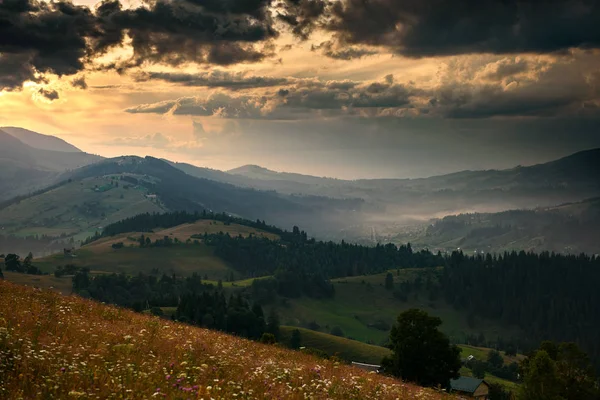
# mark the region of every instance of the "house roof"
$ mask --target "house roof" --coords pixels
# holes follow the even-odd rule
[[[376,372],[381,368],[380,365],[369,364],[357,362],[352,362],[352,365],[362,369],[370,371],[374,371]]]
[[[457,391],[468,393],[474,393],[481,384],[484,383],[487,385],[483,379],[472,378],[472,377],[461,376],[458,379],[450,381],[451,389]]]

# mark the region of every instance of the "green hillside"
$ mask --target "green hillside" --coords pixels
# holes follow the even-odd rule
[[[598,228],[600,224],[600,198],[594,198],[585,201],[531,210],[513,210],[495,213],[476,213],[453,215],[431,221],[427,224],[408,229],[389,238],[394,243],[410,242],[419,247],[427,247],[437,249],[453,250],[459,248],[469,252],[477,251],[490,252],[519,251],[551,251],[576,254],[582,252],[594,254],[600,252],[600,236]]]
[[[380,346],[372,345],[349,339],[307,329],[287,326],[281,326],[281,342],[286,345],[290,344],[292,333],[296,328],[300,333],[300,346],[309,349],[315,349],[323,352],[330,356],[335,356],[347,362],[356,362],[379,365],[384,357],[392,353],[388,348]],[[472,355],[479,360],[485,361],[492,349],[462,345],[457,345],[461,350],[461,357],[465,358]],[[519,387],[517,383],[504,379],[495,376],[487,373],[485,378],[488,382],[500,384],[508,389],[513,390]],[[503,354],[504,363],[519,362],[525,358],[522,354],[515,357],[510,357]],[[468,376],[472,376],[472,371],[464,366],[461,370],[461,375]]]
[[[303,347],[320,350],[330,355],[334,355],[348,362],[352,361],[372,364],[379,364],[384,357],[390,354],[390,350],[384,347],[372,345],[357,341],[307,329],[288,326],[281,326],[281,342],[285,344],[289,344],[293,332],[296,328],[300,331],[301,345]]]
[[[242,276],[225,262],[214,255],[214,249],[201,243],[168,247],[160,247],[140,248],[139,243],[140,233],[131,233],[105,238],[93,242],[77,250],[74,257],[57,254],[41,258],[35,260],[35,265],[43,271],[51,273],[59,266],[70,264],[80,267],[86,267],[98,273],[123,273],[133,275],[140,273],[149,274],[174,274],[182,276],[187,276],[196,273],[213,281],[226,280],[233,274],[234,279],[243,279],[248,277]],[[235,224],[226,225],[222,222],[210,220],[201,220],[191,224],[185,224],[171,228],[163,229],[157,229],[152,233],[145,233],[144,236],[153,240],[162,239],[166,236],[173,240],[184,242],[191,241],[193,235],[208,233],[226,232],[233,236],[247,236],[251,234],[257,236],[263,236],[274,239],[277,235],[246,226]],[[238,282],[239,287],[251,285],[251,280]],[[118,243],[123,243],[123,247],[119,248],[112,247]]]
[[[329,333],[334,328],[339,327],[345,336],[359,341],[381,345],[387,340],[389,329],[399,313],[411,308],[419,308],[441,318],[443,322],[441,329],[455,342],[464,343],[467,335],[477,335],[482,332],[488,338],[504,337],[508,338],[520,335],[519,329],[504,326],[500,323],[477,318],[469,324],[467,315],[449,305],[441,298],[430,295],[426,288],[409,294],[405,302],[394,296],[393,290],[387,290],[384,286],[386,273],[376,275],[352,277],[333,280],[336,295],[331,299],[319,299],[304,297],[287,301],[278,310],[285,325],[305,327],[317,327],[320,331]],[[392,271],[395,287],[404,281],[414,281],[418,276],[435,278],[437,269],[401,269]]]
[[[78,181],[72,181],[47,192],[27,198],[0,210],[0,220],[4,229],[3,234],[14,234],[23,236],[32,235],[40,235],[73,237],[75,241],[84,239],[108,224],[145,212],[159,212],[164,211],[164,207],[155,199],[146,198],[147,189],[139,188],[126,182],[107,176],[105,177],[89,178]]]

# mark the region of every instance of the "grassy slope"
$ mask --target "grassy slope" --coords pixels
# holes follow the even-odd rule
[[[305,398],[360,399],[442,399],[445,395],[352,368],[273,346],[264,345],[219,333],[159,319],[73,297],[62,296],[48,291],[38,291],[0,281],[0,377],[0,398],[110,398],[115,397],[133,399],[152,398],[226,398],[265,399],[274,398],[301,399]]]
[[[94,191],[95,186],[101,187],[110,184],[110,179],[100,177],[71,182],[48,192],[25,199],[4,209],[0,210],[0,218],[5,234],[13,233],[19,235],[43,235],[58,236],[62,234],[73,236],[77,241],[92,235],[102,227],[106,225],[140,213],[165,211],[160,205],[145,197],[146,191],[132,188],[124,189],[126,182],[120,181],[119,186],[103,192]],[[85,203],[94,205],[85,208]]]
[[[57,278],[52,275],[30,275],[6,271],[2,267],[4,276],[6,280],[17,284],[39,288],[52,289],[62,294],[70,294],[72,291],[72,282],[71,277],[67,277]],[[1,266],[4,267],[3,263]]]
[[[235,278],[246,278],[241,276],[218,257],[214,256],[212,248],[202,244],[181,246],[148,248],[140,248],[136,240],[140,237],[141,233],[131,233],[112,237],[104,238],[84,246],[77,251],[75,258],[66,258],[62,253],[34,260],[36,265],[44,271],[52,273],[58,265],[72,264],[82,267],[87,267],[94,271],[125,273],[129,274],[150,273],[155,269],[162,273],[182,275],[190,275],[195,272],[203,276],[207,275],[210,280],[226,279],[232,271]],[[203,220],[192,224],[186,224],[144,235],[153,239],[161,239],[165,236],[184,242],[195,234],[227,232],[233,235],[261,235],[276,239],[276,235],[253,228],[236,224],[226,225],[218,221]],[[124,247],[120,249],[113,249],[112,244],[123,241]],[[251,281],[239,282],[239,286],[250,285]]]
[[[359,362],[379,365],[384,357],[390,354],[390,349],[383,347],[369,344],[303,328],[299,328],[287,326],[281,326],[281,342],[288,344],[294,329],[300,330],[301,346],[320,350],[330,355],[335,355],[343,360],[350,362],[354,361]],[[459,345],[461,352],[461,357],[466,357],[473,354],[477,359],[483,360],[487,360],[487,354],[492,350],[487,348],[474,347],[466,345]],[[490,383],[497,383],[502,385],[511,390],[517,388],[518,384],[486,373],[486,380]],[[516,357],[509,357],[503,354],[505,363],[522,360],[525,356],[519,355]],[[463,376],[473,376],[470,369],[463,367],[460,372]]]
[[[349,339],[307,329],[287,326],[281,326],[282,342],[287,344],[290,340],[293,329],[299,329],[301,338],[301,346],[320,350],[330,355],[336,355],[340,358],[349,362],[353,361],[374,364],[379,364],[383,358],[391,352],[385,347],[372,345]]]
[[[321,326],[321,330],[329,332],[336,326],[340,327],[346,336],[363,342],[383,344],[388,336],[388,332],[368,326],[381,321],[391,326],[399,313],[410,308],[419,308],[441,318],[443,322],[441,329],[455,342],[464,342],[465,334],[477,334],[482,331],[486,337],[494,338],[500,336],[509,338],[520,333],[515,329],[509,329],[491,321],[477,320],[473,328],[468,327],[466,316],[444,302],[441,298],[433,302],[429,301],[427,292],[423,291],[417,295],[411,294],[406,303],[394,298],[392,291],[384,289],[385,273],[376,275],[353,277],[334,280],[335,294],[334,299],[318,300],[304,297],[290,301],[288,306],[280,309],[283,325],[304,326],[313,321]],[[393,271],[395,283],[405,280],[414,279],[414,275],[423,271],[407,269],[400,271],[400,277]]]

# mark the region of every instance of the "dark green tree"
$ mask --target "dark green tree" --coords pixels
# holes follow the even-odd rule
[[[543,350],[539,350],[528,361],[524,373],[524,378],[521,387],[520,398],[524,400],[559,400],[564,399],[560,394],[560,387],[561,385],[556,364],[552,359],[547,352]]]
[[[260,342],[264,344],[273,344],[277,342],[277,341],[274,335],[270,333],[265,333],[267,332],[263,333],[260,339]]]
[[[483,379],[485,378],[486,368],[486,364],[483,362],[476,360],[474,360],[471,366],[471,370],[473,374],[473,376],[479,379]]]
[[[290,340],[290,347],[293,349],[297,349],[301,347],[301,334],[299,330],[295,328],[292,332]]]
[[[394,281],[392,273],[388,272],[386,275],[385,282],[385,288],[388,290],[393,290],[394,286]]]
[[[489,388],[489,400],[513,400],[514,398],[511,392],[510,391],[506,391],[502,385],[498,384],[492,383]]]
[[[499,352],[495,350],[491,350],[488,354],[487,361],[490,366],[496,368],[500,368],[503,366],[504,362],[503,358]]]
[[[19,255],[15,254],[7,254],[5,258],[5,267],[7,271],[19,272],[23,272]]]
[[[333,327],[330,333],[335,336],[342,337],[344,337],[344,333],[342,329],[338,326],[334,326],[336,327]]]
[[[393,352],[391,356],[386,357],[382,362],[385,372],[411,382],[415,382],[422,386],[440,386],[447,388],[451,379],[459,377],[458,371],[461,367],[460,350],[457,346],[451,345],[447,336],[438,330],[442,322],[440,318],[430,316],[424,311],[417,309],[410,309],[400,314],[390,333],[390,347]]]
[[[549,341],[544,341],[538,350],[534,351],[529,357],[522,362],[521,367],[524,377],[524,386],[529,385],[526,389],[530,391],[542,390],[536,386],[536,380],[552,379],[556,381],[556,398],[572,400],[600,399],[600,394],[593,367],[587,355],[574,343],[557,343]],[[544,361],[552,367],[545,367],[549,376],[543,375],[540,379],[539,375],[544,373],[538,370],[544,366],[540,360],[544,360],[546,355],[550,361]]]
[[[571,400],[600,399],[600,391],[598,387],[593,367],[589,358],[575,343],[561,343],[559,346],[558,357],[556,361],[562,385],[561,395],[565,398]]]
[[[279,316],[274,308],[271,308],[271,309],[267,318],[267,322],[265,332],[273,334],[277,341],[280,337],[280,323]]]

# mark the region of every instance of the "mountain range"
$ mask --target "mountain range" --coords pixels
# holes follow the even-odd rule
[[[53,226],[51,233],[67,233],[80,239],[83,232],[89,233],[102,224],[102,215],[130,216],[136,209],[109,198],[117,193],[126,200],[147,204],[140,209],[197,211],[207,209],[253,219],[260,219],[290,229],[292,225],[298,225],[323,238],[335,240],[344,239],[355,242],[406,241],[412,238],[425,246],[453,247],[464,232],[445,233],[437,240],[421,240],[427,226],[449,215],[492,214],[509,210],[539,210],[561,204],[579,202],[600,196],[600,149],[584,151],[544,164],[500,170],[466,171],[419,179],[374,179],[346,180],[274,171],[255,165],[246,165],[227,172],[149,157],[143,158],[131,156],[107,159],[82,152],[63,140],[18,128],[3,128],[0,132],[0,199],[5,201],[0,208],[0,224],[13,226],[5,233],[22,233],[24,222],[27,232],[47,231],[49,223]],[[143,196],[131,196],[120,187],[99,200],[97,190],[122,179],[127,186],[135,187]],[[78,200],[91,204],[97,201],[98,218],[75,214]],[[39,208],[36,204],[65,211],[63,216],[53,214],[51,218],[28,210]],[[61,231],[67,217],[90,222]],[[11,224],[5,223],[9,215],[38,215],[24,221],[10,217]],[[485,248],[504,248],[504,243],[485,244]],[[79,182],[78,190],[65,182]],[[436,235],[430,230],[428,238]]]
[[[0,200],[4,200],[36,190],[52,184],[59,178],[60,174],[68,170],[75,169],[99,161],[103,157],[85,153],[73,146],[57,138],[17,128],[0,128],[0,189]]]

